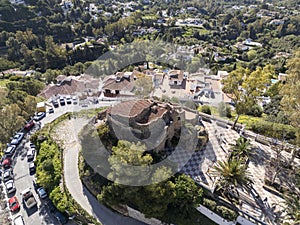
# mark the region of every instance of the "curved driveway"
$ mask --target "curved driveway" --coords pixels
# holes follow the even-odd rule
[[[83,185],[80,179],[79,175],[78,164],[78,160],[79,152],[81,148],[78,138],[78,134],[83,126],[88,122],[89,119],[79,118],[65,121],[64,128],[59,131],[59,138],[63,141],[64,145],[64,177],[67,188],[70,193],[76,202],[90,214],[104,225],[145,225],[145,223],[136,220],[129,217],[126,217],[118,213],[116,213],[99,203],[99,202]],[[62,111],[57,111],[53,114],[49,116],[44,119],[43,124],[50,122],[64,113],[70,111],[79,111],[83,108],[75,107],[77,108],[67,108],[71,106],[64,106],[59,109]],[[95,106],[99,107],[112,104],[103,102]]]

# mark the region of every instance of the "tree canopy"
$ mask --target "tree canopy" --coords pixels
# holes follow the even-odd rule
[[[299,50],[297,51],[296,51],[293,57],[288,62],[288,76],[285,83],[281,89],[281,93],[283,97],[281,101],[281,104],[283,108],[288,115],[292,126],[299,128],[300,126],[300,50]]]
[[[145,186],[125,186],[116,182],[104,187],[98,198],[107,204],[112,205],[125,204],[133,206],[137,208],[145,214],[148,218],[154,217],[160,219],[169,218],[169,214],[170,212],[182,215],[183,217],[188,216],[190,211],[201,202],[203,192],[201,188],[199,188],[191,178],[185,175],[176,175],[171,177],[172,173],[171,169],[163,166],[154,171],[151,177],[152,184]],[[111,175],[117,180],[117,176],[128,176],[135,179],[140,179],[138,171],[134,174],[125,174],[120,171],[119,164],[142,165],[149,166],[153,160],[151,154],[145,154],[146,147],[138,143],[136,144],[120,140],[117,146],[113,147],[112,154],[109,159],[112,171]],[[163,181],[160,180],[164,177]]]
[[[230,73],[226,78],[222,80],[223,85],[223,92],[230,98],[231,98],[235,106],[237,117],[234,124],[234,127],[238,119],[238,116],[242,114],[245,114],[251,110],[252,110],[253,105],[256,105],[258,101],[258,97],[262,95],[266,87],[266,85],[270,83],[270,80],[274,74],[274,68],[269,65],[262,68],[258,66],[255,71],[251,71],[247,68],[240,67]]]

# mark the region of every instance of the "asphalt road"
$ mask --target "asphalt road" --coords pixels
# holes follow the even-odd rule
[[[34,189],[33,184],[33,176],[29,174],[29,169],[26,154],[27,153],[26,148],[29,143],[24,140],[18,150],[15,157],[16,159],[14,169],[14,179],[16,188],[16,192],[15,194],[21,204],[21,208],[17,215],[22,215],[24,219],[26,224],[35,225],[49,224],[49,225],[53,224],[57,224],[56,219],[52,216],[50,212],[48,212],[46,207],[44,207],[43,201],[40,200],[37,194]],[[26,206],[21,203],[22,201],[20,194],[25,188],[31,188],[32,191],[38,203],[38,207],[34,209],[27,209]],[[16,215],[13,215],[14,218]]]
[[[20,211],[12,214],[13,219],[18,215],[22,215],[24,219],[26,224],[31,225],[57,225],[58,222],[47,209],[44,204],[47,199],[41,201],[38,196],[34,189],[33,184],[33,175],[30,175],[29,171],[29,167],[26,155],[28,150],[26,148],[29,144],[30,135],[34,132],[40,127],[37,123],[32,131],[25,136],[21,143],[18,147],[14,156],[14,164],[13,168],[16,191],[15,193],[8,195],[8,197],[13,197],[11,196],[16,195],[20,203],[21,207]],[[102,102],[99,104],[89,104],[87,108],[77,104],[75,105],[72,104],[58,107],[54,109],[54,113],[50,114],[47,113],[45,118],[41,122],[41,126],[52,121],[62,115],[63,113],[68,112],[79,111],[83,109],[94,108],[102,106],[108,106],[112,104],[112,102]],[[23,205],[20,193],[27,188],[31,188],[34,195],[38,203],[38,207],[34,210],[27,210],[25,205]],[[67,223],[72,225],[72,222]]]
[[[64,140],[64,176],[67,187],[70,193],[77,202],[91,215],[99,221],[104,225],[144,225],[146,224],[128,217],[124,216],[114,212],[104,206],[83,186],[79,176],[78,163],[78,156],[81,146],[78,141],[78,133],[85,124],[87,124],[88,120],[81,118],[73,119],[69,121],[65,125],[63,130],[59,129],[59,134],[61,139]]]

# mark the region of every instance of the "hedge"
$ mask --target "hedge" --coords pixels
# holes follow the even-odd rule
[[[238,215],[235,211],[226,207],[221,205],[217,205],[217,204],[218,203],[213,200],[206,198],[204,198],[202,204],[209,209],[222,217],[227,220],[231,221],[235,221]]]
[[[209,106],[205,105],[204,105],[200,107],[200,111],[209,115],[211,115],[211,108]]]
[[[296,129],[293,127],[289,125],[274,123],[266,121],[258,121],[254,123],[250,123],[249,126],[250,130],[251,130],[257,133],[270,137],[274,137],[280,139],[292,140],[296,138]]]
[[[215,211],[216,207],[217,207],[217,203],[215,201],[205,198],[203,200],[203,205],[209,209],[213,211]]]
[[[236,220],[236,219],[238,215],[236,212],[224,206],[218,206],[217,205],[216,210],[220,215],[227,220],[232,221]]]

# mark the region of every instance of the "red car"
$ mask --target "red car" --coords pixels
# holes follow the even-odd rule
[[[25,125],[24,129],[27,131],[31,130],[35,124],[34,123],[32,119],[31,121],[30,121]]]
[[[16,196],[13,196],[13,197],[9,199],[8,203],[9,203],[10,210],[13,212],[17,211],[18,209],[19,211],[20,206],[18,200]]]
[[[11,159],[9,158],[7,158],[3,160],[2,165],[4,169],[9,169],[11,166]]]

